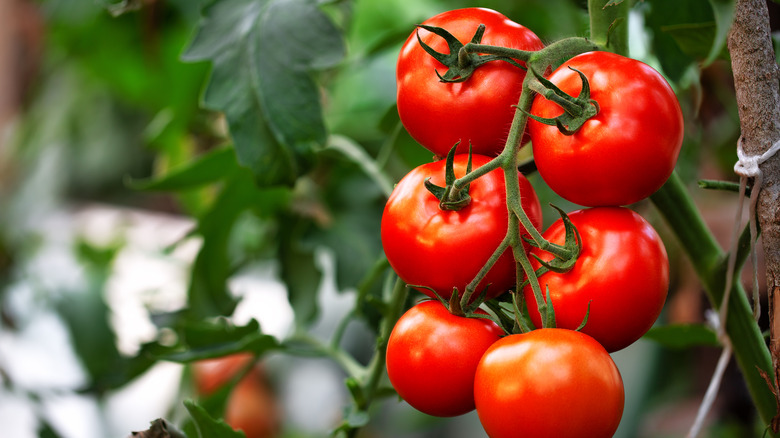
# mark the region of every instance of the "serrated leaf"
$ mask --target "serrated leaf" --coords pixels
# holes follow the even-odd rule
[[[651,328],[643,337],[644,338],[658,343],[668,348],[679,349],[683,349],[695,346],[711,346],[716,347],[720,345],[715,334],[709,327],[699,324],[680,324],[676,325],[670,325]]]
[[[175,168],[165,175],[153,180],[145,181],[134,181],[130,183],[131,187],[137,190],[144,190],[177,191],[193,189],[208,184],[216,182],[235,172],[238,168],[234,149],[230,147],[222,147],[211,151],[179,168]]]
[[[200,406],[192,400],[185,400],[184,405],[192,418],[196,428],[199,438],[247,438],[243,432],[235,431],[226,423],[222,420],[215,419],[208,414],[205,409]]]
[[[167,346],[159,344],[150,344],[145,347],[145,351],[157,359],[181,363],[220,357],[241,352],[250,352],[259,356],[269,351],[280,348],[280,344],[273,336],[262,333],[257,320],[251,320],[246,326],[236,326],[230,323],[225,319],[219,319],[215,321],[203,321],[196,323],[185,324],[181,331],[179,340],[175,345]]]
[[[203,99],[208,108],[224,112],[234,141],[239,162],[252,170],[260,185],[291,184],[313,166],[316,151],[327,141],[320,100],[320,93],[311,72],[336,65],[346,53],[340,31],[312,0],[224,0],[205,9],[205,17],[191,45],[183,56],[184,60],[213,62],[212,74]]]

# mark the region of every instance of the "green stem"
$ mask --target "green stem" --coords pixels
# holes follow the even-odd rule
[[[467,286],[461,299],[461,308],[465,309],[469,304],[474,293],[479,284],[493,266],[510,246],[510,237],[508,232],[505,237],[488,260],[475,277]]]
[[[467,53],[475,53],[500,56],[515,59],[521,61],[527,61],[533,52],[503,47],[472,43],[467,43],[461,50]]]
[[[588,0],[588,6],[590,18],[590,26],[591,40],[598,45],[603,47],[612,52],[628,56],[628,20],[629,0],[624,0],[616,4],[607,6],[610,0]]]
[[[717,311],[721,307],[725,292],[726,272],[726,256],[709,230],[678,175],[674,173],[663,187],[650,198],[672,229],[689,258],[706,291],[712,305]],[[735,282],[729,297],[729,310],[726,323],[726,330],[733,342],[734,354],[745,379],[750,394],[763,421],[768,425],[777,411],[775,399],[766,381],[761,376],[759,369],[771,376],[773,371],[771,357],[760,329],[753,318],[750,304],[740,282]]]

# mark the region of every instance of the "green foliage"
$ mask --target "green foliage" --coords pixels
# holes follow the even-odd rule
[[[232,0],[215,3],[205,11],[205,19],[183,58],[190,61],[211,61],[213,65],[210,81],[204,96],[204,105],[226,115],[240,163],[251,169],[260,185],[293,184],[297,178],[313,167],[316,151],[324,145],[326,136],[317,86],[310,72],[334,66],[343,58],[344,49],[339,30],[317,7],[313,1],[302,0],[288,1],[272,0],[262,1]]]

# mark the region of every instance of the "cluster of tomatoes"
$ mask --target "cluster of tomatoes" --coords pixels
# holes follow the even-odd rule
[[[540,328],[522,333],[508,333],[481,309],[463,317],[454,314],[438,300],[426,300],[412,307],[398,321],[387,343],[388,377],[400,396],[416,409],[435,416],[457,416],[475,409],[485,430],[490,437],[612,437],[620,422],[624,401],[623,380],[609,353],[625,348],[641,337],[656,321],[665,302],[669,281],[668,255],[658,234],[645,219],[625,206],[647,198],[668,179],[674,168],[683,138],[682,114],[676,96],[660,74],[644,63],[602,50],[576,55],[545,77],[560,91],[572,97],[587,93],[596,113],[571,133],[553,121],[566,112],[560,103],[539,94],[533,99],[526,132],[540,176],[554,192],[583,208],[567,215],[577,231],[579,254],[572,268],[564,272],[547,272],[537,279],[554,311],[556,328]],[[528,51],[542,50],[544,46],[533,32],[491,9],[469,8],[446,12],[429,19],[404,43],[397,63],[398,109],[405,128],[422,145],[440,157],[458,143],[452,169],[458,178],[466,175],[470,144],[473,170],[481,168],[503,152],[527,72],[515,64],[498,60],[482,64],[466,80],[445,82],[440,78],[447,67],[431,53],[447,53],[452,43],[431,29],[440,27],[466,45],[481,23],[485,27],[479,43]],[[444,187],[446,168],[444,160],[417,166],[398,183],[385,206],[381,229],[383,246],[389,262],[402,280],[430,296],[448,299],[454,290],[463,292],[506,238],[509,213],[504,168],[493,169],[469,183],[469,203],[460,209],[441,209],[440,200],[426,189],[425,180]],[[524,275],[509,248],[495,262],[476,289],[487,289],[486,301],[510,292],[522,296],[528,304],[528,315],[537,328],[543,324],[531,286],[517,290],[517,275]],[[541,207],[532,185],[517,171],[522,209],[538,231],[541,227]],[[550,243],[563,244],[567,230],[561,218],[541,234]],[[544,250],[526,245],[522,249],[533,256],[535,268],[555,257]]]

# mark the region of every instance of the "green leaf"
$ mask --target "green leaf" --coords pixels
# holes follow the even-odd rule
[[[668,348],[679,349],[683,349],[695,346],[711,346],[716,347],[720,345],[715,334],[709,327],[699,324],[680,324],[676,325],[671,325],[654,327],[645,334],[643,338],[654,341]]]
[[[215,419],[208,414],[205,409],[200,406],[192,400],[185,400],[184,404],[195,424],[199,438],[245,438],[246,436],[243,432],[235,431],[226,423],[222,420]]]
[[[235,172],[238,168],[234,149],[230,147],[223,147],[211,151],[181,167],[173,169],[167,174],[157,179],[146,181],[133,181],[129,184],[133,189],[140,190],[180,191],[198,188],[204,185],[216,182]]]
[[[311,248],[301,244],[302,234],[305,228],[301,222],[291,218],[283,224],[280,233],[279,258],[280,265],[280,275],[287,288],[289,302],[294,311],[296,323],[304,327],[314,322],[319,313],[318,298],[319,286],[323,275],[315,259],[315,251]]]
[[[340,31],[318,8],[314,0],[225,0],[208,7],[198,32],[182,59],[192,61],[210,61],[213,65],[212,74],[203,99],[208,108],[224,112],[236,147],[239,163],[251,169],[260,185],[291,184],[314,165],[316,150],[325,145],[326,133],[320,101],[320,92],[311,73],[337,64],[343,57],[345,50]]]
[[[682,28],[715,22],[713,10],[708,0],[693,0],[681,2],[676,0],[655,0],[651,2],[645,2],[641,5],[646,11],[646,24],[650,29],[652,50],[657,57],[665,74],[673,81],[678,81],[693,64],[701,60],[686,53],[678,44],[674,37],[664,29],[683,27]]]
[[[223,317],[214,321],[208,320],[195,323],[185,323],[181,329],[178,342],[173,345],[164,345],[157,343],[145,345],[145,351],[157,359],[181,363],[186,363],[198,360],[220,357],[241,352],[251,352],[258,356],[281,347],[278,342],[272,335],[263,334],[257,321],[252,319],[246,326],[235,326]]]
[[[728,35],[731,25],[733,21],[735,4],[734,0],[709,0],[715,18],[716,30],[709,53],[703,64],[705,67],[720,57],[723,52],[726,48]]]

